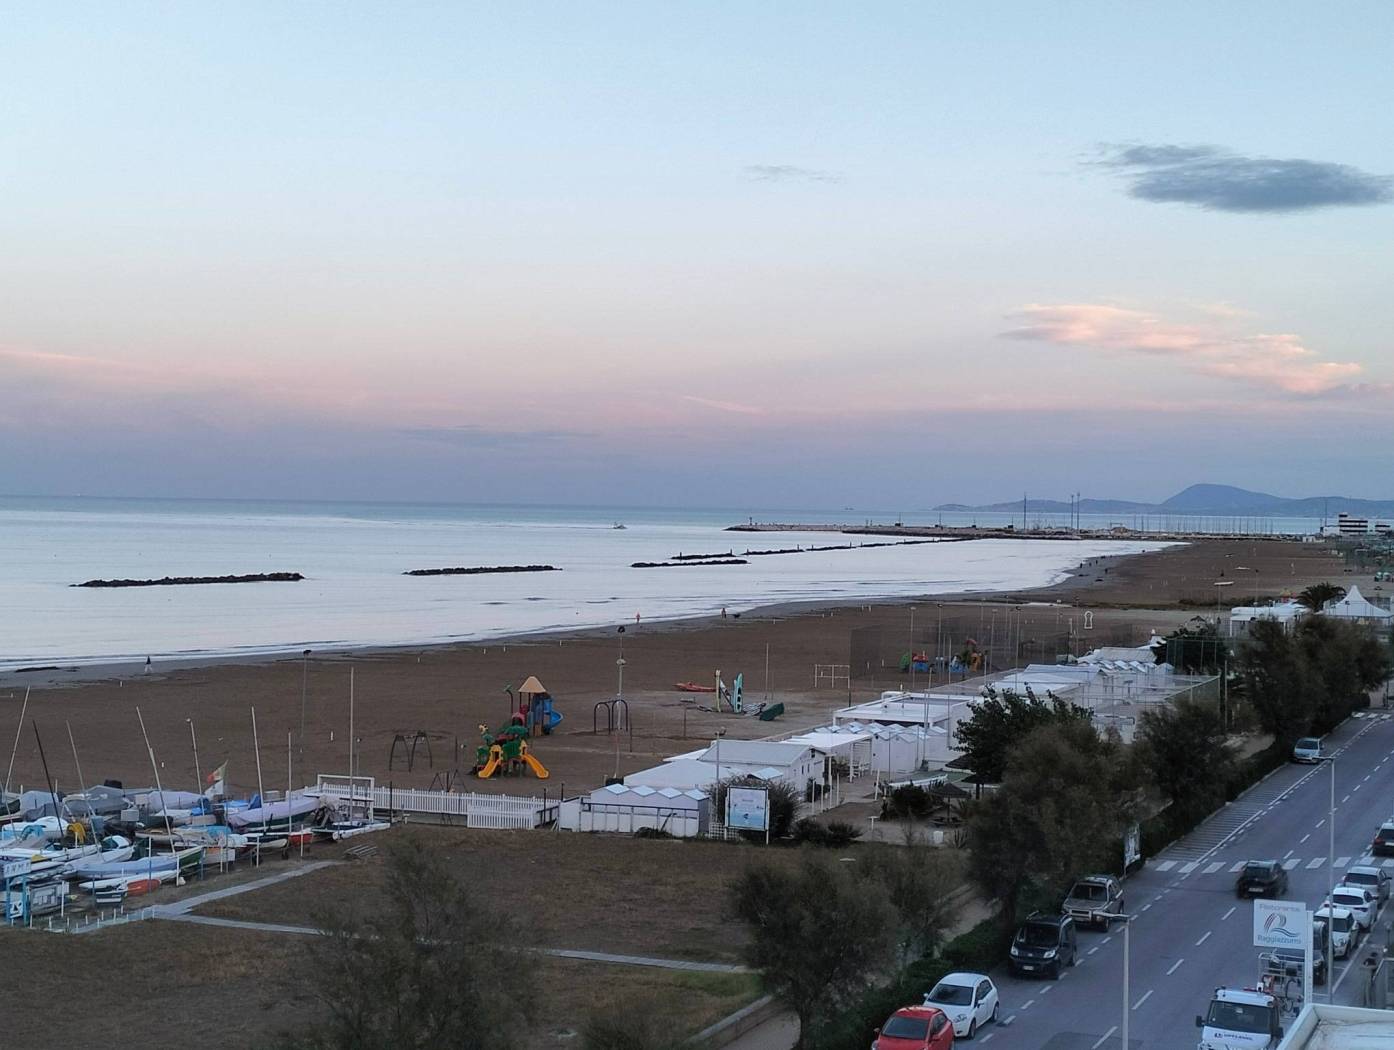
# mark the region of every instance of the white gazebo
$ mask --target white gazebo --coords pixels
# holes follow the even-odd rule
[[[1376,605],[1363,597],[1358,588],[1353,585],[1343,598],[1328,602],[1322,609],[1322,615],[1336,619],[1379,625],[1387,625],[1394,621],[1394,612]]]

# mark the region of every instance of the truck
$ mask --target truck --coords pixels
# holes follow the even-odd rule
[[[1281,1003],[1276,996],[1253,988],[1234,989],[1221,987],[1215,990],[1205,1015],[1196,1017],[1195,1022],[1201,1033],[1197,1050],[1250,1050],[1273,1047],[1283,1036]]]

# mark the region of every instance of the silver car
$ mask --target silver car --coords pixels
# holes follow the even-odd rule
[[[1361,865],[1350,868],[1342,880],[1344,884],[1364,887],[1375,895],[1378,905],[1382,906],[1389,899],[1391,886],[1391,876],[1389,871],[1381,867]]]

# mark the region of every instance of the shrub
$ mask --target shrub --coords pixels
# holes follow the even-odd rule
[[[797,821],[792,832],[793,839],[796,843],[823,846],[828,845],[828,828],[812,818],[805,817]]]
[[[882,817],[890,819],[900,819],[908,817],[925,818],[932,812],[934,802],[927,790],[915,785],[904,785],[895,789],[882,802]]]
[[[861,837],[863,833],[861,829],[849,823],[840,821],[831,821],[826,826],[826,845],[830,848],[845,848]]]
[[[942,955],[944,960],[957,968],[985,972],[990,970],[1002,962],[1009,946],[1002,924],[995,916],[982,921],[971,929],[950,941],[944,948]]]

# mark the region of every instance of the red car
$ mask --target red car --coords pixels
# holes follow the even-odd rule
[[[871,1050],[950,1050],[954,1045],[954,1034],[952,1025],[943,1011],[932,1006],[910,1006],[896,1011],[877,1032]]]

